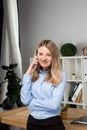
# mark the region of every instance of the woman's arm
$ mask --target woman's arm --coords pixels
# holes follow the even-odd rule
[[[20,98],[21,100],[24,105],[28,105],[31,101],[32,97],[31,90],[31,80],[32,76],[29,74],[24,74],[22,83],[22,87],[20,93]]]
[[[31,84],[32,82],[31,81],[33,72],[36,70],[38,63],[38,61],[36,57],[35,57],[30,65],[27,70],[25,75],[23,77],[22,88],[21,89],[20,96],[21,94],[20,98],[22,102],[24,105],[28,105],[31,101],[32,97],[31,88]]]

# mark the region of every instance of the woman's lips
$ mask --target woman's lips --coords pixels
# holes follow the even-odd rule
[[[47,61],[40,61],[42,65],[43,64],[47,64],[49,62]]]

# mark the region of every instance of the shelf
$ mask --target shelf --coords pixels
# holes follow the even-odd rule
[[[73,105],[78,105],[83,106],[83,105],[83,103],[79,103],[68,101],[67,100],[66,104]],[[63,101],[62,103],[64,104],[66,102]],[[86,107],[87,105],[87,104],[84,104]]]
[[[87,60],[87,56],[61,56],[60,59],[81,59],[86,58]]]
[[[66,88],[64,96],[64,100],[63,103],[66,104],[74,105],[78,106],[82,106],[82,108],[87,108],[87,95],[86,97],[87,93],[87,56],[69,56],[65,57],[61,57],[62,69],[66,72],[67,76],[67,81]],[[80,84],[81,83],[83,87],[82,88],[82,98],[83,102],[79,103],[81,102],[77,102],[69,101],[69,99],[70,95],[75,86],[76,83]],[[74,72],[75,76],[73,78],[73,74]]]

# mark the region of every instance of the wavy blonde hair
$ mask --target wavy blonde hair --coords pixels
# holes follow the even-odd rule
[[[52,62],[49,73],[45,79],[45,81],[51,82],[54,86],[56,86],[61,82],[62,78],[61,69],[62,71],[61,63],[60,59],[59,50],[57,46],[53,41],[49,40],[43,40],[42,42],[41,40],[41,44],[40,42],[37,48],[36,47],[35,54],[33,55],[37,56],[38,52],[38,48],[42,47],[43,46],[44,46],[51,51],[52,55]],[[32,77],[32,81],[34,82],[39,78],[38,69],[38,67],[34,73],[33,73]]]

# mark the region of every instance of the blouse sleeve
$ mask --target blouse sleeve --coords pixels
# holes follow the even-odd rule
[[[22,82],[22,87],[20,93],[20,98],[22,102],[24,105],[28,105],[32,99],[31,88],[31,78],[32,76],[28,74],[24,74]]]

